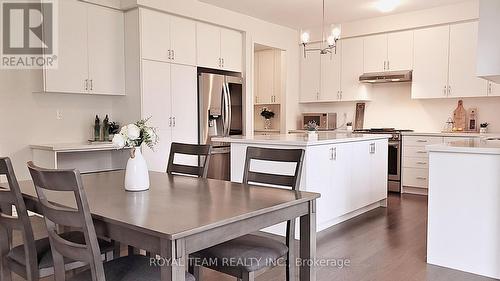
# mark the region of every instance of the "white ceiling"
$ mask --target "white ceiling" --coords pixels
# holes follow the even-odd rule
[[[198,0],[200,1],[248,15],[278,24],[298,29],[302,27],[315,27],[321,25],[322,5],[322,0]],[[326,18],[327,23],[339,23],[405,12],[413,11],[457,3],[465,1],[463,0],[400,0],[400,4],[395,10],[385,13],[378,11],[374,6],[378,0],[326,0]]]

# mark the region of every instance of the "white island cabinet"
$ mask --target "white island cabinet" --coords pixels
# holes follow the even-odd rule
[[[214,138],[215,141],[231,142],[231,182],[242,182],[246,150],[248,146],[257,147],[288,149],[303,149],[305,154],[301,180],[300,190],[320,193],[322,197],[317,200],[317,230],[320,231],[365,212],[381,206],[385,206],[387,197],[388,157],[388,136],[382,135],[373,135],[330,133],[318,133],[318,140],[308,140],[306,134],[273,135],[221,138]],[[279,163],[266,163],[255,161],[250,169],[268,173],[288,173],[295,168]],[[283,235],[285,230],[283,224],[265,230],[273,233]]]
[[[431,145],[427,146],[429,153],[429,185],[428,218],[427,259],[428,263],[498,279],[500,278],[500,155],[500,141],[473,140]]]

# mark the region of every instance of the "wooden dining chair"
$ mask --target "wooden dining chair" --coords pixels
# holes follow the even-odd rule
[[[150,257],[135,255],[121,257],[105,263],[102,261],[95,229],[80,174],[77,170],[52,170],[40,168],[29,162],[28,167],[33,180],[40,204],[44,215],[54,262],[55,275],[55,281],[65,281],[66,279],[63,261],[66,258],[88,264],[89,269],[79,273],[67,279],[73,281],[150,281],[161,280],[160,267],[150,265]],[[77,207],[71,208],[56,206],[50,203],[47,197],[47,190],[52,193],[71,192],[74,196]],[[81,229],[84,235],[84,241],[77,243],[67,239],[58,233],[57,229],[62,226]],[[186,272],[186,281],[195,281],[193,276]]]
[[[209,145],[200,145],[177,143],[173,142],[171,146],[167,170],[167,174],[177,174],[194,176],[202,178],[206,178],[208,173],[211,151],[212,147]],[[175,164],[175,155],[180,155],[197,156],[200,164],[193,166],[182,164]]]
[[[282,243],[273,239],[253,234],[243,236],[198,252],[192,255],[198,260],[219,261],[214,263],[209,263],[209,268],[235,277],[239,280],[248,281],[253,281],[258,274],[259,274],[282,258],[286,258],[286,280],[295,280],[296,271],[294,254],[295,252],[294,244],[295,240],[295,220],[287,220],[286,242]],[[300,149],[295,150],[249,147],[247,148],[243,179],[243,183],[287,187],[297,191],[299,187],[304,155],[304,151]],[[295,163],[294,173],[290,175],[278,174],[251,170],[252,161],[259,161],[285,163]],[[200,281],[200,267],[195,264],[192,268],[195,277]],[[223,261],[243,261],[239,263],[236,262],[234,266],[222,263]]]
[[[9,190],[0,190],[0,203],[1,207],[0,218],[0,223],[1,265],[1,281],[12,280],[11,273],[13,272],[27,280],[31,281],[53,275],[54,271],[49,239],[47,238],[35,240],[29,217],[11,162],[10,158],[0,158],[0,175],[6,176],[9,186]],[[23,244],[13,248],[11,248],[12,243],[11,238],[13,229],[22,233]],[[73,241],[83,241],[84,238],[82,232],[67,232],[62,235],[67,239]],[[112,243],[103,240],[99,241],[101,247],[108,257],[112,257],[113,247]],[[79,262],[66,261],[66,270],[72,270],[84,266],[84,264]],[[16,212],[16,216],[12,216],[12,208],[14,205]]]

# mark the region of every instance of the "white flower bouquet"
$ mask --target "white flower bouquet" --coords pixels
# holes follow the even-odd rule
[[[133,148],[140,147],[143,143],[147,146],[152,150],[154,150],[154,146],[158,143],[158,136],[156,130],[156,128],[148,126],[147,123],[151,118],[146,118],[148,119],[143,119],[133,124],[122,127],[119,133],[114,135],[112,142],[118,149],[127,148]]]

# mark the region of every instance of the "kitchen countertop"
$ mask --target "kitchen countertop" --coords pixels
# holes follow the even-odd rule
[[[486,134],[467,132],[403,132],[402,135],[405,136],[426,136],[447,137],[485,137],[500,136],[500,133],[486,133]]]
[[[59,152],[76,152],[93,151],[116,150],[116,147],[111,143],[95,143],[84,142],[80,143],[70,143],[50,144],[30,145],[30,148],[35,149],[48,151]]]
[[[461,141],[451,142],[443,144],[439,144],[429,145],[425,148],[430,152],[446,152],[455,153],[478,154],[489,154],[500,155],[500,140],[489,141],[482,139],[476,139],[468,141]]]
[[[212,138],[212,141],[220,142],[233,143],[256,144],[276,145],[293,146],[311,146],[329,144],[354,142],[383,139],[388,139],[392,135],[378,134],[379,135],[367,134],[342,133],[328,132],[317,133],[317,139],[308,139],[307,134],[290,134],[268,135],[243,136],[223,137],[216,137]]]

